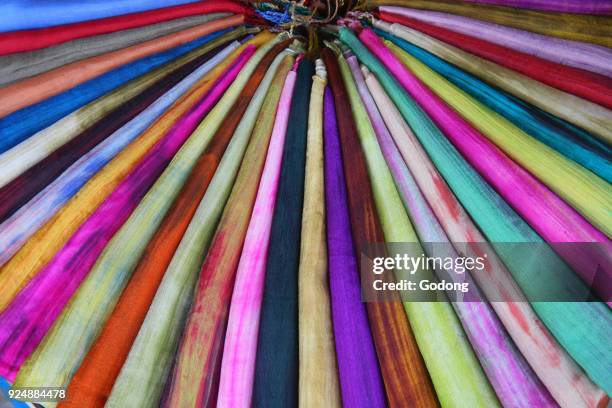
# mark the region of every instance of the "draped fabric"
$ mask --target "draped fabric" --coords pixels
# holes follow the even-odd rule
[[[469,0],[476,3],[484,3],[518,7],[538,10],[557,11],[574,13],[595,14],[612,14],[612,5],[597,1],[569,1],[565,0],[561,1],[524,0],[523,0]]]
[[[189,16],[219,12],[242,13],[248,16],[252,14],[251,10],[233,2],[232,1],[214,1],[191,2],[187,4],[144,11],[136,14],[122,14],[112,17],[98,19],[84,22],[80,21],[64,25],[46,26],[36,29],[20,29],[16,31],[6,31],[0,34],[0,55],[10,54],[44,48],[81,38],[117,32],[128,29],[141,27]],[[63,9],[59,6],[58,11]]]
[[[285,44],[280,43],[262,59],[252,77],[242,92],[239,99],[226,120],[229,126],[221,127],[199,159],[173,205],[167,214],[162,224],[148,244],[143,256],[135,268],[132,278],[123,292],[108,322],[70,384],[76,390],[72,397],[76,405],[79,401],[96,401],[97,395],[89,390],[98,389],[107,396],[110,392],[110,388],[144,319],[147,310],[170,262],[198,207],[208,189],[211,185],[215,169],[223,169],[219,161],[223,152],[231,153],[230,137],[237,128],[241,116],[249,112],[251,96],[256,101],[255,93],[265,91],[271,79],[270,75],[264,78],[268,66]],[[107,369],[110,359],[117,361],[112,370]],[[108,372],[108,381],[103,382],[101,372]],[[79,382],[88,384],[79,387]]]
[[[533,313],[528,308],[522,307],[521,315],[521,323],[525,325],[529,324],[532,328],[527,331],[531,334],[525,337],[517,324],[516,316],[520,310],[518,304],[511,313],[510,310],[504,311],[505,305],[496,303],[492,305],[496,310],[499,317],[506,325],[507,330],[513,335],[518,346],[523,346],[524,341],[531,342],[537,331],[537,319]],[[444,226],[449,237],[455,241],[468,242],[472,239],[485,241],[481,238],[478,238],[479,234],[477,230],[470,222],[466,215],[460,213],[450,217],[446,214],[441,214],[438,209],[441,204],[433,204],[437,201],[429,201],[436,212],[437,211],[441,220],[446,223],[454,219],[463,219],[462,222],[466,225]],[[510,292],[514,290],[512,287],[512,281],[508,279],[503,266],[498,260],[494,266],[499,269],[498,274],[499,285],[503,287],[505,292]],[[437,202],[441,203],[452,202],[450,207],[447,211],[456,213],[461,207],[453,202],[453,196],[447,191],[443,200]],[[540,332],[538,341],[532,343],[527,349],[534,350],[538,348],[538,344],[542,344],[547,338],[547,332]],[[474,274],[475,279],[477,279],[489,297],[493,297],[489,291],[490,289],[497,290],[484,283],[478,274]],[[418,161],[413,156],[408,159],[411,164]],[[547,346],[548,350],[558,347],[553,343]],[[551,360],[549,363],[551,367],[556,364],[556,360]],[[558,381],[557,370],[554,370],[555,374],[555,381]],[[494,259],[488,258],[489,262],[494,263]],[[414,151],[414,147],[411,149],[406,149],[405,152],[410,150]],[[524,352],[525,356],[529,357],[529,354]],[[439,183],[438,190],[442,190]],[[551,377],[551,386],[554,382]],[[494,279],[491,275],[488,279]],[[428,172],[432,173],[431,167]],[[429,185],[436,184],[430,182]],[[479,337],[483,337],[482,333]]]
[[[176,398],[198,404],[215,403],[218,388],[223,346],[223,340],[236,270],[240,260],[242,245],[247,233],[250,218],[256,198],[258,184],[250,182],[253,171],[260,176],[263,171],[267,151],[270,143],[274,125],[275,113],[281,95],[282,85],[293,64],[293,55],[284,55],[262,107],[241,167],[216,230],[201,270],[195,294],[194,304],[191,308],[186,326],[188,336],[183,337],[177,356],[178,360],[174,368],[172,389],[169,398]],[[192,388],[194,383],[202,385],[197,388]]]
[[[398,295],[390,302],[369,304],[369,317],[373,328],[379,361],[388,399],[392,399],[394,406],[402,401],[412,400],[428,406],[437,406],[437,400],[422,358],[418,353],[418,348]],[[325,49],[323,53],[334,98],[334,104],[338,118],[338,126],[351,218],[351,227],[356,250],[360,250],[366,242],[384,242],[383,232],[377,215],[370,185],[364,182],[367,178],[367,169],[359,143],[356,126],[353,120],[346,86],[343,80],[339,65],[330,49]],[[384,328],[389,323],[395,328],[392,333]],[[366,274],[363,270],[365,266],[361,262],[362,276]],[[389,273],[386,279],[393,280]]]
[[[495,177],[496,182],[507,183],[504,188],[499,185],[498,190],[507,190],[515,184],[520,186],[531,185],[531,194],[538,191],[549,196],[540,202],[553,203],[558,202],[555,209],[558,214],[559,223],[566,223],[572,225],[564,230],[583,236],[579,237],[565,238],[569,242],[600,242],[605,245],[607,240],[603,234],[592,226],[570,207],[565,207],[563,203],[549,191],[534,180],[527,181],[529,177],[525,171],[509,160],[505,164],[501,164],[505,157],[495,149],[495,145],[486,142],[480,134],[460,118],[450,109],[441,103],[438,103],[439,99],[429,93],[415,77],[406,75],[401,81],[404,86],[411,89],[410,93],[416,98],[439,126],[463,154],[469,158],[474,167],[478,169],[480,165],[486,166],[491,164],[488,170],[501,171],[507,169],[503,177]],[[602,262],[593,254],[584,254],[584,256],[573,257],[568,262],[575,262],[578,274],[584,274],[585,267],[592,273],[597,268],[585,266],[590,262]],[[486,157],[499,157],[499,160],[491,159],[492,163],[481,160],[476,163],[474,152],[478,149],[486,149],[490,148]],[[596,182],[601,182],[601,187],[591,190],[597,194],[606,194],[606,186],[599,178],[592,178]],[[511,202],[522,198],[523,204],[528,199],[517,194],[515,189],[511,199],[508,192],[507,201]],[[597,226],[598,219],[589,217],[583,209],[582,214]],[[553,242],[563,242],[563,236],[548,237]],[[604,203],[606,199],[594,198],[589,206],[593,206],[592,202],[599,203]],[[608,232],[608,226],[603,223],[599,228],[604,232]],[[569,191],[576,192],[581,187],[577,185]],[[604,288],[595,288],[605,294],[608,289]],[[550,182],[546,185],[555,191],[555,186]],[[546,236],[547,229],[543,227],[540,233]],[[523,178],[523,182],[514,182],[514,178]],[[524,208],[515,201],[514,208]],[[480,173],[490,175],[486,170],[481,168]],[[481,141],[472,143],[468,141],[473,138]],[[502,141],[498,141],[497,146],[504,146]],[[586,276],[585,280],[591,280],[593,276]],[[580,209],[579,204],[574,204],[574,208]],[[590,177],[591,173],[585,173],[585,177]],[[521,142],[515,138],[515,145]],[[536,169],[530,173],[538,174]],[[541,161],[545,161],[543,153]],[[530,218],[526,213],[524,218]],[[389,66],[393,60],[389,59]],[[530,143],[534,139],[527,139]],[[492,135],[493,131],[486,134]],[[516,165],[516,170],[511,168]],[[565,197],[568,202],[570,197]],[[585,190],[582,194],[588,194]],[[589,255],[596,257],[591,259]],[[583,169],[578,167],[579,172]],[[564,196],[560,190],[559,194]],[[461,131],[461,138],[458,136]],[[469,154],[466,150],[471,150]],[[563,170],[559,169],[559,173]]]
[[[478,365],[474,353],[465,337],[456,337],[451,340],[450,333],[460,333],[459,324],[456,316],[451,310],[448,302],[415,302],[405,301],[404,308],[417,345],[420,350],[441,404],[445,405],[452,401],[462,401],[460,405],[479,406],[491,406],[496,404],[496,398]],[[381,228],[387,242],[417,242],[416,234],[403,207],[391,175],[376,141],[371,122],[366,121],[367,115],[362,101],[358,100],[356,86],[349,76],[348,63],[340,56],[339,62],[351,103],[351,107],[357,126],[357,136],[364,152],[364,164],[371,174],[376,174],[379,182],[372,185],[374,202],[380,218]],[[423,268],[414,272],[426,279],[431,272]],[[431,329],[434,325],[438,332],[435,337],[431,335]],[[458,376],[451,373],[463,373]],[[466,393],[460,390],[471,390]],[[451,366],[451,371],[445,368]]]
[[[130,98],[131,92],[116,92],[118,98],[106,115],[102,116],[89,126],[39,162],[35,164],[5,185],[1,190],[2,204],[2,220],[8,218],[79,159],[98,146],[117,131],[144,111],[160,97],[204,62],[210,60],[219,53],[225,56],[232,48],[223,51],[220,46],[181,66],[178,67],[155,81],[147,81],[148,87]],[[15,165],[27,166],[25,157],[19,155],[20,160],[15,160]],[[69,129],[65,129],[61,134],[65,136],[70,134]],[[51,136],[45,136],[45,143],[50,142]],[[39,158],[33,156],[32,163]],[[9,172],[8,163],[5,175]]]
[[[304,201],[301,228],[301,240],[298,285],[300,291],[298,296],[299,342],[299,406],[323,406],[338,407],[343,406],[339,388],[334,339],[327,266],[327,252],[325,223],[324,176],[323,121],[324,109],[323,105],[326,86],[326,72],[323,62],[319,58],[316,62],[316,75],[312,77],[312,86],[309,103],[305,173]],[[322,381],[326,386],[320,387]]]
[[[46,333],[51,322],[57,318],[57,314],[63,307],[94,263],[109,240],[123,224],[150,187],[190,135],[203,115],[208,113],[254,51],[254,47],[247,47],[237,60],[217,81],[206,96],[159,141],[155,144],[133,171],[127,176],[56,254],[52,259],[20,293],[10,305],[32,303],[26,307],[20,307],[15,310],[10,306],[2,313],[3,333],[7,333],[7,339],[12,335],[11,325],[16,324],[20,329],[20,336],[28,339],[26,343],[32,345],[14,350],[5,342],[3,360],[9,362],[9,366],[20,365],[22,358],[28,355]],[[28,311],[29,319],[34,319],[35,328],[30,329],[20,314]],[[76,261],[72,255],[75,247],[83,246],[89,250],[80,252],[80,257]],[[30,295],[43,289],[54,295],[47,298]],[[4,376],[11,378],[15,375],[10,371],[3,371]],[[197,131],[190,141],[196,144]],[[196,146],[185,146],[197,150]],[[204,145],[208,138],[202,138]]]
[[[609,97],[612,86],[612,82],[609,78],[556,64],[518,52],[512,49],[494,44],[468,35],[460,34],[441,28],[437,28],[428,24],[415,21],[409,18],[396,17],[383,11],[380,16],[389,22],[398,22],[404,26],[412,28],[462,49],[470,53],[521,73],[540,82],[596,103],[609,109],[612,105]]]
[[[471,4],[467,2],[460,2],[445,0],[370,0],[367,5],[374,7],[380,5],[393,5],[437,11],[447,12],[533,32],[555,37],[601,45],[608,47],[612,46],[611,27],[610,22],[612,17],[606,16],[547,12],[543,11],[484,4]]]
[[[557,116],[587,130],[604,141],[610,143],[608,125],[611,119],[609,110],[603,107],[534,80],[483,58],[476,56],[405,26],[395,24],[389,27],[389,23],[380,20],[376,22],[377,28],[391,30],[393,34],[411,42],[425,49],[475,75],[482,77],[488,82]]]
[[[490,308],[483,302],[485,298],[479,291],[474,291],[469,294],[473,303],[457,302],[452,304],[471,343],[473,348],[501,402],[508,404],[546,405],[552,402],[548,393],[528,366],[518,351],[513,346],[509,338],[503,338],[504,331]],[[385,126],[382,117],[368,88],[354,56],[350,56],[349,61],[354,77],[374,128],[380,146],[395,180],[400,195],[419,237],[425,242],[448,242],[445,232],[439,224],[433,212],[429,207],[402,159],[399,151],[395,146],[391,135]],[[378,83],[379,98],[383,98],[380,104],[385,115],[397,112],[388,99],[384,99],[382,89]],[[511,374],[500,371],[488,371],[496,366],[492,361],[498,361],[508,359],[501,366],[508,368]],[[403,124],[401,120],[388,118],[387,123],[390,129],[402,132],[395,126]],[[404,134],[396,136],[397,144],[411,136]],[[517,401],[513,399],[528,396],[529,401]],[[516,393],[518,385],[526,387],[523,392]],[[457,257],[457,252],[449,251],[448,256]],[[444,280],[445,274],[439,270],[439,278]],[[492,349],[491,344],[499,345],[499,350]],[[448,219],[451,211],[440,216]],[[453,276],[457,279],[461,275],[455,272]],[[377,81],[370,74],[370,81]]]
[[[253,405],[264,406],[268,404],[293,406],[297,403],[298,390],[297,385],[298,377],[298,273],[300,249],[300,228],[304,195],[304,180],[307,121],[304,116],[309,101],[311,77],[313,73],[312,62],[305,60],[298,67],[290,106],[287,107],[288,113],[285,143],[282,160],[282,167],[278,183],[277,202],[274,210],[270,234],[270,241],[266,261],[263,293],[261,301],[260,324],[256,342],[255,370],[253,388]]]
[[[267,1],[111,0],[16,1],[0,5],[0,286],[0,407],[217,407],[221,408],[418,407],[600,408],[609,404],[612,393],[612,223],[612,78],[611,5],[606,1],[474,0]]]
[[[216,30],[236,26],[242,23],[244,19],[238,16],[232,16],[203,26],[186,29],[154,40],[150,40],[133,46],[124,48],[101,56],[93,57],[71,63],[28,79],[0,88],[0,115],[4,116],[13,112],[41,101],[103,74],[117,67],[141,58],[195,39]]]
[[[153,39],[207,22],[219,18],[228,17],[227,12],[207,15],[188,17],[152,25],[74,41],[58,46],[31,52],[8,55],[1,58],[2,64],[0,71],[2,78],[0,85],[6,85],[27,78],[72,62],[103,54],[133,45],[143,41]]]
[[[385,407],[385,395],[371,330],[368,324],[368,317],[365,306],[361,302],[358,266],[353,240],[351,236],[347,194],[333,96],[328,85],[325,92],[324,107],[325,175],[327,231],[329,274],[334,333],[337,351],[337,359],[339,379],[343,402],[347,405],[359,407]]]
[[[221,368],[218,401],[218,405],[248,406],[252,399],[259,323],[265,279],[264,274],[270,243],[274,216],[281,212],[276,211],[276,199],[284,159],[291,145],[285,142],[296,79],[295,63],[287,75],[281,92],[264,166],[262,173],[237,269],[231,305],[228,313],[226,334]]]
[[[452,14],[432,11],[390,6],[380,6],[379,11],[409,17],[451,30],[455,32],[473,36],[535,56],[565,65],[602,74],[610,77],[612,73],[608,61],[612,56],[609,48],[597,45],[542,35],[529,31],[521,30],[498,24],[490,23],[474,18],[465,17]]]
[[[8,297],[14,296],[14,291],[17,290],[54,256],[55,252],[60,249],[70,236],[94,211],[158,140],[200,99],[212,88],[213,81],[232,60],[229,59],[219,65],[211,72],[197,82],[195,88],[158,119],[152,118],[155,122],[150,127],[145,121],[144,128],[147,130],[139,135],[139,130],[128,126],[129,135],[138,137],[135,144],[133,140],[123,151],[90,179],[91,174],[87,174],[85,180],[80,182],[86,185],[71,199],[70,189],[68,197],[62,197],[67,203],[56,213],[36,212],[45,218],[43,227],[37,230],[30,227],[31,223],[37,221],[37,217],[28,217],[28,223],[10,222],[4,224],[8,228],[15,227],[17,239],[8,234],[4,235],[14,250],[18,250],[3,267],[2,278],[16,282],[20,287],[16,290],[4,284],[3,304],[9,301]],[[23,244],[24,238],[23,227],[35,232],[33,236]],[[67,180],[68,188],[74,186],[74,181]],[[58,192],[66,193],[66,187],[61,187]],[[78,168],[90,169],[87,163]],[[142,123],[134,122],[134,126],[142,126]],[[8,258],[11,254],[5,250],[4,254]],[[168,101],[159,101],[167,107]],[[159,108],[155,104],[149,108]],[[37,248],[33,253],[30,248]],[[71,171],[68,176],[74,176]],[[38,204],[36,200],[31,204]]]
[[[40,7],[39,12],[31,14],[29,20],[21,20],[25,17],[20,12],[19,2],[12,2],[5,5],[3,12],[11,21],[7,20],[4,26],[0,28],[3,31],[14,31],[26,28],[44,27],[98,19],[113,16],[160,8],[194,2],[191,0],[172,0],[168,1],[148,0],[139,0],[128,4],[117,1],[99,1],[91,2],[87,5],[75,3],[72,7],[68,8],[58,7],[51,2],[42,1],[36,6]]]
[[[189,173],[196,173],[202,177],[189,176],[193,183],[209,181],[211,176],[207,166],[215,166],[213,152],[224,147],[223,138],[219,147],[218,134],[206,144],[206,138],[202,138],[202,142],[187,143],[176,155],[163,174],[125,224],[109,244],[105,252],[114,255],[119,251],[124,251],[124,255],[115,260],[105,259],[103,254],[89,273],[87,280],[81,287],[70,307],[75,310],[82,310],[77,299],[81,299],[91,305],[95,290],[106,282],[108,289],[104,292],[108,295],[115,287],[119,291],[124,287],[130,271],[143,252],[145,245],[162,221],[162,217],[172,202]],[[58,342],[57,347],[67,347],[69,333],[73,332],[69,327],[72,320],[66,309],[63,316],[64,324],[56,324],[54,328]],[[93,306],[96,313],[103,313],[110,308],[101,302],[118,298],[119,293],[115,296],[108,297]],[[100,327],[94,323],[105,319],[92,314],[87,327]],[[42,349],[51,356],[54,352],[50,341]],[[143,221],[150,227],[147,235],[140,229]],[[192,203],[190,212],[192,216],[199,199]],[[144,239],[135,241],[136,230]],[[232,130],[231,126],[218,133],[222,134]],[[37,356],[35,360],[40,361],[45,359]],[[246,101],[240,107],[246,109]],[[70,347],[76,349],[74,342]],[[194,164],[199,154],[200,159]],[[85,315],[80,312],[80,319]],[[211,124],[205,118],[205,123]],[[183,188],[189,188],[187,183]],[[230,113],[228,120],[233,117]],[[202,134],[201,130],[196,133]],[[178,182],[174,182],[178,177]]]
[[[63,122],[59,119],[69,118],[68,114],[73,114],[76,109],[93,102],[96,106],[109,96],[108,92],[146,73],[151,70],[171,61],[177,57],[192,51],[210,41],[212,38],[203,37],[196,40],[172,49],[166,52],[156,54],[148,58],[142,58],[132,63],[120,67],[85,83],[44,101],[6,116],[0,119],[0,132],[1,138],[0,151],[3,152],[16,145],[38,132]],[[217,37],[224,32],[212,33],[213,38]]]
[[[497,89],[476,77],[457,68],[438,57],[397,37],[392,36],[381,30],[376,30],[377,34],[388,39],[421,61],[451,82],[510,121],[525,132],[583,166],[607,181],[612,181],[611,169],[609,156],[610,152],[606,145],[599,142],[591,136],[576,129],[563,128],[562,124],[540,114],[534,109],[523,104],[513,96]]]

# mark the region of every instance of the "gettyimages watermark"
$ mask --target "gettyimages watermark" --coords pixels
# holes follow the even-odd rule
[[[490,302],[587,302],[612,300],[612,253],[608,244],[596,243],[561,243],[557,244],[539,243],[393,243],[371,244],[361,250],[360,265],[362,288],[362,300],[368,302],[400,300],[418,302],[452,301],[457,302],[470,302],[486,300]]]

